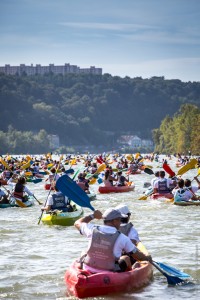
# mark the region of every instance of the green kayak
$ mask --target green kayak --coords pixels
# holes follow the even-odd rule
[[[57,210],[53,211],[49,213],[44,214],[41,220],[44,223],[42,224],[50,225],[54,225],[69,226],[73,226],[75,221],[79,219],[79,218],[83,216],[83,210],[80,206],[76,205],[73,205],[74,211],[70,212],[64,212]]]

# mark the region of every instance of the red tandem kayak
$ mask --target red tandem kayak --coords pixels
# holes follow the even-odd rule
[[[100,193],[119,193],[133,191],[135,187],[135,185],[131,185],[129,186],[99,186],[99,189],[98,189]]]
[[[79,298],[94,297],[102,295],[117,293],[130,293],[146,285],[151,281],[153,274],[152,265],[147,262],[136,262],[133,269],[130,271],[120,273],[107,271],[103,271],[102,273],[91,273],[85,270],[79,268],[79,264],[75,261],[69,268],[66,272],[65,276],[65,280],[69,294]]]

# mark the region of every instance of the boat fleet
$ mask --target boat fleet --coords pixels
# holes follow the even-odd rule
[[[79,155],[75,156],[69,155],[60,155],[58,160],[52,158],[50,153],[43,156],[25,156],[18,158],[7,155],[1,156],[0,160],[1,178],[0,176],[1,187],[8,195],[9,203],[4,203],[0,200],[0,208],[26,208],[34,205],[35,199],[39,204],[43,204],[33,195],[24,202],[14,196],[12,191],[13,185],[16,181],[17,176],[24,176],[28,185],[30,182],[37,184],[43,182],[43,189],[47,191],[47,198],[55,189],[55,185],[66,196],[70,199],[70,209],[67,211],[56,209],[45,212],[42,211],[39,221],[46,225],[69,226],[73,226],[76,221],[84,215],[84,206],[93,209],[92,201],[98,200],[98,194],[119,193],[125,193],[135,191],[135,183],[131,180],[136,173],[143,181],[143,174],[152,175],[151,180],[155,173],[152,162],[159,157],[154,155],[143,156],[139,153],[122,155],[117,154],[107,155]],[[93,274],[80,268],[75,260],[67,270],[65,276],[65,281],[70,294],[79,298],[93,297],[116,293],[128,293],[142,287],[151,281],[153,272],[152,265],[148,262],[136,262],[130,271],[121,273],[111,272],[103,272]],[[158,200],[180,206],[185,206],[200,205],[200,198],[195,200],[192,199],[186,200],[180,197],[175,199],[172,193],[156,193],[150,182],[144,182],[144,186],[148,186],[144,191],[142,196],[138,195],[138,200],[146,200],[153,201]],[[176,173],[171,169],[170,163],[173,158],[167,157],[160,162],[158,168],[164,169],[168,176],[177,179],[188,171],[193,169],[197,178],[200,174],[200,161],[198,157],[189,158],[185,164],[176,163],[179,169]],[[92,192],[92,185],[98,185],[98,193]],[[165,273],[164,266],[160,267],[158,263],[153,265]],[[107,170],[110,175],[105,179],[105,173]],[[118,177],[123,171],[123,178]],[[119,184],[121,179],[124,184]],[[16,178],[12,180],[14,173]],[[12,188],[10,188],[10,182],[12,182]],[[144,245],[140,245],[144,251]],[[180,278],[185,273],[181,273]],[[55,172],[51,172],[54,168]]]

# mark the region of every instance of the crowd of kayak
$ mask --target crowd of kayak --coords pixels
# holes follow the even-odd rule
[[[31,197],[37,200],[34,194],[27,186],[26,182],[31,182],[35,184],[44,182],[44,189],[47,190],[55,191],[55,184],[58,178],[67,173],[77,184],[93,201],[96,197],[96,193],[92,192],[90,187],[95,183],[99,184],[98,193],[119,193],[132,191],[136,188],[134,184],[130,179],[130,175],[147,173],[145,174],[154,175],[151,181],[143,184],[148,188],[138,200],[146,200],[147,198],[156,199],[160,198],[173,199],[175,204],[194,204],[198,205],[199,196],[195,195],[200,185],[198,178],[199,173],[200,157],[193,158],[177,154],[176,166],[180,162],[181,166],[176,175],[167,162],[171,160],[171,156],[168,156],[160,162],[158,154],[152,154],[143,156],[139,153],[118,156],[118,154],[106,155],[79,155],[75,156],[69,155],[62,155],[59,160],[52,160],[52,154],[49,153],[42,156],[27,156],[13,157],[9,155],[0,158],[0,184],[3,188],[0,192],[0,207],[19,206],[29,206],[33,203],[27,200]],[[197,182],[197,187],[188,179],[184,180],[180,177],[189,170],[197,167],[197,173],[193,180]],[[151,164],[152,160],[160,163],[160,171],[153,172]],[[74,170],[75,166],[76,172]]]
[[[42,206],[38,224],[41,220],[44,224],[68,226],[74,225],[87,236],[95,234],[92,249],[96,251],[94,256],[91,251],[86,261],[97,267],[95,256],[99,257],[99,269],[107,254],[112,261],[112,254],[106,245],[109,243],[113,247],[119,235],[114,233],[112,243],[98,231],[91,231],[92,225],[84,226],[95,218],[104,220],[104,225],[112,227],[110,233],[113,233],[113,226],[115,230],[121,228],[117,222],[127,217],[118,209],[111,208],[103,214],[99,211],[94,210],[91,201],[99,197],[91,189],[92,184],[98,184],[98,193],[115,193],[132,192],[136,187],[129,177],[138,173],[143,181],[143,174],[152,175],[149,182],[144,182],[145,191],[142,196],[138,196],[138,200],[157,199],[167,199],[177,205],[200,205],[200,197],[197,192],[200,188],[200,182],[198,178],[200,174],[200,158],[190,156],[183,159],[181,155],[176,156],[176,166],[181,161],[180,169],[175,173],[168,162],[172,159],[170,155],[160,161],[158,154],[141,155],[140,153],[123,155],[116,154],[86,155],[61,155],[55,161],[51,153],[40,156],[30,156],[30,155],[15,157],[8,155],[0,156],[0,208],[17,207],[24,208],[33,205],[35,200]],[[94,272],[89,269],[83,269],[79,260],[74,262],[66,272],[65,280],[71,294],[81,298],[90,297],[117,292],[129,292],[146,284],[152,279],[152,264],[167,278],[169,284],[177,284],[191,277],[188,274],[152,260],[144,246],[140,241],[134,248],[136,260],[129,269],[125,268],[123,272],[110,270],[106,264],[101,272]],[[28,186],[29,181],[35,184],[43,182],[43,188],[49,191],[44,204],[40,202]],[[181,176],[193,168],[195,172],[194,180],[185,179]],[[123,232],[123,240],[127,239],[124,235],[128,236],[129,231],[132,227],[132,223],[127,223]],[[94,249],[100,236],[104,244],[101,249]],[[94,213],[85,217],[83,207],[90,208]],[[155,161],[159,163],[159,171],[153,171],[152,164]],[[124,269],[124,260],[120,266]],[[127,206],[122,207],[128,210]]]

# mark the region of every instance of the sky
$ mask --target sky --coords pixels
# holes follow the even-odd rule
[[[16,66],[20,64],[33,65],[37,64],[46,65],[52,64],[61,65],[68,63],[72,65],[77,65],[81,68],[87,68],[94,66],[103,69],[103,74],[108,73],[113,76],[150,78],[154,76],[163,76],[167,79],[179,79],[185,82],[200,81],[200,0],[0,0],[0,66],[7,64]]]

